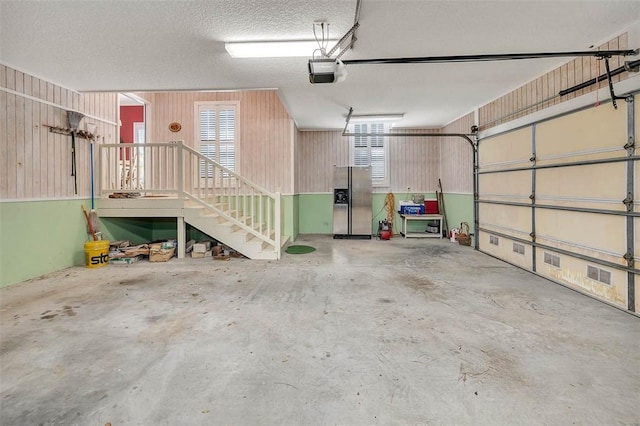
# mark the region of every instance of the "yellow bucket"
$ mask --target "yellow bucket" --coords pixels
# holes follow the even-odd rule
[[[109,260],[109,252],[110,242],[107,240],[101,240],[97,241],[90,241],[85,243],[84,247],[86,258],[86,268],[95,268],[102,267],[107,265]]]

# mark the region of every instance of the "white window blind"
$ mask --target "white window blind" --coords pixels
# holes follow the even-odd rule
[[[236,160],[236,106],[232,105],[215,103],[201,104],[198,109],[198,126],[200,130],[200,153],[218,163],[222,166],[235,172]],[[201,160],[200,167],[200,173],[201,177],[212,177],[213,173],[213,169],[210,165],[206,170],[205,162]]]
[[[358,135],[353,137],[352,150],[352,163],[356,166],[371,166],[372,184],[380,186],[388,185],[388,177],[387,164],[388,150],[387,137],[383,136],[360,136]],[[357,134],[376,133],[385,133],[387,130],[385,123],[358,123],[353,125],[353,132]]]

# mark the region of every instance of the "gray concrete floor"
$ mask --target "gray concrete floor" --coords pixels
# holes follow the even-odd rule
[[[327,236],[302,236],[296,243],[317,246],[316,253],[284,256],[280,262],[198,259],[175,259],[162,264],[143,262],[128,266],[111,265],[102,269],[71,268],[1,290],[0,396],[2,425],[193,425],[434,424],[512,425],[517,424],[638,424],[640,420],[640,319],[447,240],[335,241]]]

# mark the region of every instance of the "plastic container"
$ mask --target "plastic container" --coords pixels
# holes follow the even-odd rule
[[[89,241],[84,244],[84,248],[86,260],[86,268],[95,268],[102,267],[108,265],[109,259],[109,250],[110,244],[108,240],[100,240],[96,241]]]
[[[400,214],[409,215],[417,215],[424,214],[424,205],[402,205],[399,212]]]
[[[424,202],[425,214],[439,214],[438,204],[438,200],[425,200]]]

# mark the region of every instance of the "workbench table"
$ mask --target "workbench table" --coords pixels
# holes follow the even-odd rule
[[[405,238],[442,238],[442,232],[443,216],[436,214],[427,214],[407,215],[401,214],[402,228],[401,235]],[[418,232],[412,232],[407,230],[407,225],[409,221],[438,221],[438,232],[436,233],[424,232],[426,231]],[[427,225],[425,222],[425,229]]]

